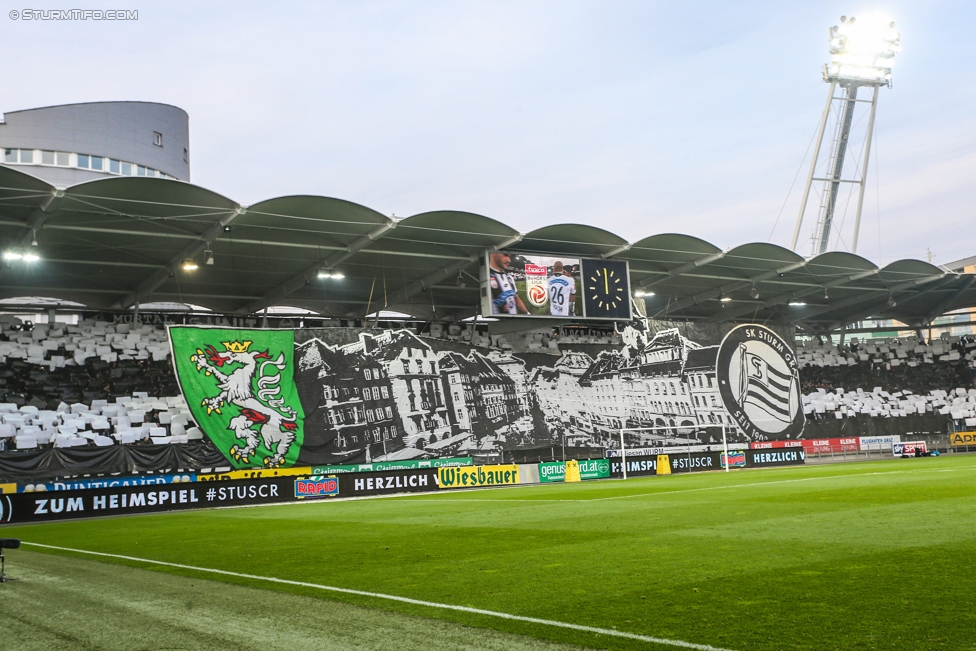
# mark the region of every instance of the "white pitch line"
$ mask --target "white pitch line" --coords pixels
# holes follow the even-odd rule
[[[460,497],[467,491],[457,492],[457,499],[448,499],[439,493],[426,493],[415,495],[392,495],[402,501],[427,503],[434,502],[457,503],[472,502],[485,502],[490,503],[497,502],[530,503],[537,502],[577,502],[582,503],[611,500],[630,499],[649,496],[660,497],[681,493],[720,490],[729,490],[748,487],[755,487],[822,480],[895,474],[930,472],[945,472],[950,470],[920,469],[907,470],[883,471],[867,473],[828,475],[795,479],[779,480],[673,490],[666,490],[605,497],[597,497],[586,499],[558,499],[534,498],[514,499],[504,498],[492,499],[464,498]],[[427,497],[436,494],[437,498]],[[647,478],[654,477],[648,474]],[[541,484],[536,486],[545,486]]]
[[[76,549],[24,541],[21,544],[56,550],[125,560],[195,571],[308,588],[387,600],[427,607],[442,609],[549,626],[597,634],[701,651],[732,651],[724,648],[627,632],[517,615],[470,607],[439,603],[386,594],[291,580],[174,563],[115,554]]]

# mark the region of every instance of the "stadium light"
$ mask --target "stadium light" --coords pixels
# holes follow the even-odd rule
[[[720,302],[727,303],[725,302],[729,302],[733,299],[731,297],[727,296],[723,296],[720,298]]]
[[[869,13],[858,18],[841,16],[840,24],[829,28],[829,46],[830,62],[823,65],[823,80],[830,84],[827,101],[823,111],[790,248],[796,251],[812,186],[815,181],[824,183],[820,211],[813,240],[813,254],[823,254],[829,249],[841,183],[855,183],[858,187],[857,205],[849,252],[856,254],[879,91],[881,87],[891,87],[891,71],[895,57],[901,50],[900,35],[895,29],[895,23],[885,16]],[[859,101],[869,105],[859,178],[844,178],[843,174],[855,113],[855,106]],[[827,173],[818,175],[821,148],[829,139],[832,150],[829,158]],[[832,114],[836,116],[837,127],[835,135],[827,135],[826,125]],[[872,99],[858,98],[859,89],[870,90]],[[840,97],[834,95],[838,86],[843,91]]]
[[[322,270],[318,272],[317,277],[320,279],[335,279],[337,280],[342,279],[345,277],[342,273],[329,270]]]
[[[40,260],[40,256],[37,254],[31,251],[8,250],[3,253],[3,259],[6,261],[22,261],[28,263],[36,262]]]
[[[787,304],[792,307],[801,307],[806,306],[806,303],[801,301],[791,301]]]
[[[194,271],[198,269],[198,265],[194,260],[188,259],[183,261],[182,268],[185,271]]]
[[[642,290],[638,290],[634,292],[634,296],[639,298],[646,297],[651,297],[655,296],[655,292],[646,292]]]
[[[896,24],[887,17],[876,14],[869,14],[859,18],[842,16],[840,25],[831,27],[829,32],[830,53],[831,57],[830,63],[825,65],[824,74],[825,81],[847,80],[864,81],[890,85],[892,64],[896,54],[901,51],[900,34],[894,29]]]

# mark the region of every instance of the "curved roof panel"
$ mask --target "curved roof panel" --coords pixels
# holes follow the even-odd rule
[[[874,315],[919,324],[950,309],[976,306],[976,275],[948,273],[928,263],[905,259],[880,268],[861,256],[833,251],[808,259],[770,243],[749,243],[724,251],[701,238],[672,233],[653,235],[631,244],[612,232],[581,224],[554,224],[520,236],[517,230],[489,217],[461,211],[431,211],[397,221],[367,207],[340,199],[308,195],[277,197],[246,207],[197,185],[164,179],[116,177],[91,181],[60,190],[32,176],[0,165],[0,238],[3,250],[29,246],[36,235],[41,261],[32,265],[4,261],[0,267],[0,297],[46,296],[75,301],[96,309],[119,308],[155,301],[190,302],[218,312],[252,314],[276,305],[287,305],[337,317],[356,318],[390,308],[427,318],[462,319],[480,311],[479,266],[485,251],[497,248],[627,260],[631,267],[632,287],[642,290],[648,315],[664,318],[795,323],[816,332]],[[198,264],[193,272],[182,270],[184,259]]]
[[[557,224],[540,228],[526,234],[521,241],[511,249],[525,252],[556,253],[575,254],[585,256],[604,256],[629,243],[614,233],[593,226],[578,224]]]

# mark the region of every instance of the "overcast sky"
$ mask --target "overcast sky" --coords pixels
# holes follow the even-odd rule
[[[474,2],[321,2],[293,4],[166,2],[125,4],[140,11],[136,22],[27,22],[8,18],[10,9],[114,8],[120,5],[74,1],[8,4],[0,18],[0,112],[64,103],[110,100],[146,100],[178,105],[190,114],[192,181],[244,204],[286,194],[316,194],[347,199],[399,217],[437,209],[468,210],[498,219],[524,232],[552,223],[586,223],[609,229],[632,241],[659,232],[687,232],[723,247],[768,240],[789,246],[807,164],[800,165],[817,126],[828,88],[819,72],[827,57],[827,30],[843,15],[880,11],[896,19],[904,51],[897,57],[893,88],[880,91],[876,137],[858,252],[880,263],[928,254],[938,264],[976,254],[976,4],[969,2],[665,2]],[[837,248],[847,250],[856,202],[844,195],[837,217],[844,224]],[[812,200],[798,252],[808,255],[818,201]]]

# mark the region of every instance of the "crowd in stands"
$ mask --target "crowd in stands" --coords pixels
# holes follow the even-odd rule
[[[927,343],[916,338],[859,341],[853,337],[849,344],[841,345],[820,341],[798,342],[797,348],[804,412],[812,419],[852,417],[861,414],[877,417],[895,417],[922,414],[938,414],[951,417],[961,427],[976,427],[976,389],[973,382],[976,362],[976,339],[968,336],[945,336]]]
[[[54,324],[34,326],[7,321],[0,332],[0,449],[30,449],[49,446],[59,447],[98,446],[141,443],[179,443],[204,437],[194,423],[174,377],[165,330],[151,326],[82,321],[77,325]]]
[[[0,322],[0,450],[152,443],[181,443],[204,438],[183,399],[173,373],[165,329],[152,326],[83,321],[78,324],[23,324],[7,319]],[[958,429],[976,429],[976,336],[945,336],[928,342],[913,338],[858,341],[855,337],[844,345],[815,340],[797,343],[803,408],[810,420],[859,416],[884,417],[936,414],[953,418]],[[459,333],[474,343],[529,352],[559,352],[558,344],[620,343],[618,338],[606,341],[595,332],[530,331],[505,337],[480,334],[472,326]],[[447,332],[432,333],[455,339]]]

